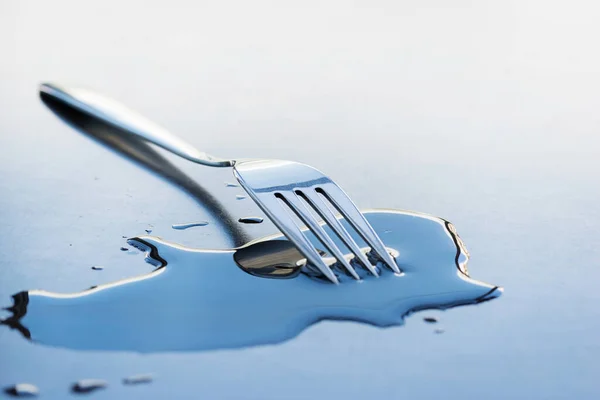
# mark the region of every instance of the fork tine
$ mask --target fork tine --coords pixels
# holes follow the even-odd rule
[[[345,228],[343,226],[330,209],[320,197],[316,191],[312,190],[307,190],[305,191],[299,191],[298,195],[303,197],[317,212],[327,223],[330,227],[352,252],[358,260],[362,263],[365,268],[375,276],[379,276],[375,268],[368,259]]]
[[[277,227],[298,249],[306,258],[308,262],[317,268],[333,283],[338,284],[339,282],[335,275],[324,261],[316,249],[304,234],[289,214],[289,209],[285,209],[283,204],[272,193],[258,195],[252,191],[247,191],[265,213]]]
[[[330,237],[316,220],[310,212],[308,208],[294,192],[286,192],[291,194],[289,195],[285,195],[280,192],[278,197],[284,201],[307,226],[313,233],[327,248],[331,253],[344,267],[352,276],[355,280],[360,280],[360,278],[354,269],[344,257],[343,253],[338,248]]]
[[[315,189],[315,190],[325,196],[345,218],[358,232],[371,248],[373,253],[390,268],[397,273],[401,272],[396,264],[394,259],[387,251],[381,240],[362,214],[344,191],[332,181]]]

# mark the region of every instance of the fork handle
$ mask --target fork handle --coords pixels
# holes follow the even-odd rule
[[[46,95],[90,116],[98,119],[123,131],[160,147],[193,162],[214,167],[225,167],[232,166],[234,161],[215,157],[203,152],[198,151],[195,147],[180,139],[165,129],[126,107],[116,101],[89,90],[78,88],[69,88],[50,83],[42,83],[40,87],[40,93]]]

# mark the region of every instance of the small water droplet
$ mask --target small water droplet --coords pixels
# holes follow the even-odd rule
[[[150,374],[141,374],[139,375],[134,375],[123,379],[123,384],[128,385],[134,385],[138,384],[151,383],[153,380],[153,376]]]
[[[435,329],[434,332],[436,334],[442,334],[446,331],[443,329]]]
[[[130,250],[126,247],[121,247],[120,250],[125,252],[126,251]]]
[[[104,267],[100,266],[92,266],[91,269],[94,270],[99,271],[104,269]]]
[[[243,217],[239,219],[239,223],[254,224],[262,223],[264,219],[260,217]]]
[[[201,222],[194,223],[180,224],[173,224],[172,227],[173,229],[180,230],[184,230],[192,227],[205,226],[209,224],[209,223],[205,221],[201,221]]]
[[[439,321],[436,318],[432,317],[427,317],[423,318],[424,322],[431,323],[436,323]]]
[[[129,238],[126,236],[122,235],[122,238]]]
[[[96,390],[103,389],[107,387],[107,382],[102,380],[94,379],[83,379],[73,384],[71,389],[75,393],[88,393],[92,392]]]
[[[247,199],[246,198],[246,196],[244,195],[236,195],[236,199],[239,200]]]
[[[149,234],[152,232],[152,229],[145,229],[145,232]]]
[[[18,397],[34,397],[39,395],[39,389],[35,385],[27,383],[20,383],[12,386],[6,387],[4,390],[5,393],[11,396]]]
[[[227,182],[225,182],[226,187],[239,187],[239,185],[235,183]]]

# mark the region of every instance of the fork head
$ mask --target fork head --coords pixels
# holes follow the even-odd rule
[[[400,270],[377,234],[345,192],[333,181],[315,168],[300,163],[276,160],[239,161],[234,166],[234,175],[249,195],[279,229],[298,249],[306,258],[307,262],[318,269],[332,282],[338,284],[338,279],[311,242],[303,233],[300,225],[295,221],[299,221],[311,231],[348,274],[357,280],[361,279],[352,265],[360,265],[372,274],[378,276],[377,270],[360,248],[346,228],[337,220],[336,213],[341,214],[371,249],[371,254],[395,272],[400,274]],[[344,255],[345,251],[341,250],[330,235],[321,226],[319,219],[324,221],[353,255],[355,262],[351,263]]]

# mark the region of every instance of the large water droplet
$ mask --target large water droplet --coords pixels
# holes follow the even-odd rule
[[[337,264],[329,264],[340,280],[339,286],[329,283],[284,236],[280,234],[257,240],[240,248],[221,250],[195,249],[149,236],[129,239],[130,254],[138,254],[136,248],[146,253],[146,259],[157,268],[145,275],[99,286],[93,290],[60,295],[45,291],[35,290],[14,294],[12,306],[5,309],[13,315],[0,320],[0,331],[9,326],[34,343],[75,350],[148,353],[183,351],[210,351],[280,343],[294,338],[305,328],[320,320],[350,320],[385,327],[402,325],[404,316],[418,310],[445,309],[462,305],[476,304],[501,296],[502,289],[469,278],[461,272],[458,255],[463,251],[443,220],[408,212],[378,211],[363,213],[377,234],[392,226],[394,231],[386,236],[386,247],[406,269],[405,275],[397,275],[381,265],[378,278],[365,273],[360,282],[346,275]],[[223,299],[238,299],[241,292],[244,296],[224,312],[215,312],[215,305],[223,304]],[[430,326],[430,335],[440,326],[441,316],[430,310],[419,317],[436,317],[440,322]],[[319,239],[309,230],[302,232],[318,249]],[[326,233],[335,239],[335,233],[325,224]],[[340,218],[340,222],[349,231],[352,225]],[[69,326],[57,334],[56,326]],[[352,231],[354,240],[360,240],[358,232]],[[351,260],[356,256],[345,254]],[[402,264],[403,257],[410,262]]]
[[[34,397],[39,395],[39,389],[35,385],[27,383],[21,383],[5,388],[4,391],[5,393],[11,396],[18,397]]]
[[[153,376],[150,374],[140,374],[138,375],[134,375],[123,379],[123,384],[128,385],[134,385],[138,384],[151,383],[153,380]]]
[[[182,224],[173,224],[172,227],[173,229],[180,230],[184,230],[189,228],[201,226],[205,226],[209,224],[209,223],[205,221],[201,221],[201,222],[192,223]]]
[[[248,196],[243,195],[236,195],[236,199],[239,200],[247,199],[245,198]]]
[[[106,388],[108,385],[106,381],[95,379],[84,379],[74,383],[71,390],[75,393],[89,393],[97,390]]]
[[[120,250],[125,252],[126,251],[130,250],[126,247],[121,247]]]
[[[432,317],[427,317],[423,318],[424,322],[431,323],[436,323],[439,321],[436,318]]]
[[[239,219],[239,223],[254,224],[262,223],[264,219],[260,217],[243,217]]]
[[[104,269],[104,267],[100,266],[92,266],[91,269],[94,270],[99,271]]]

